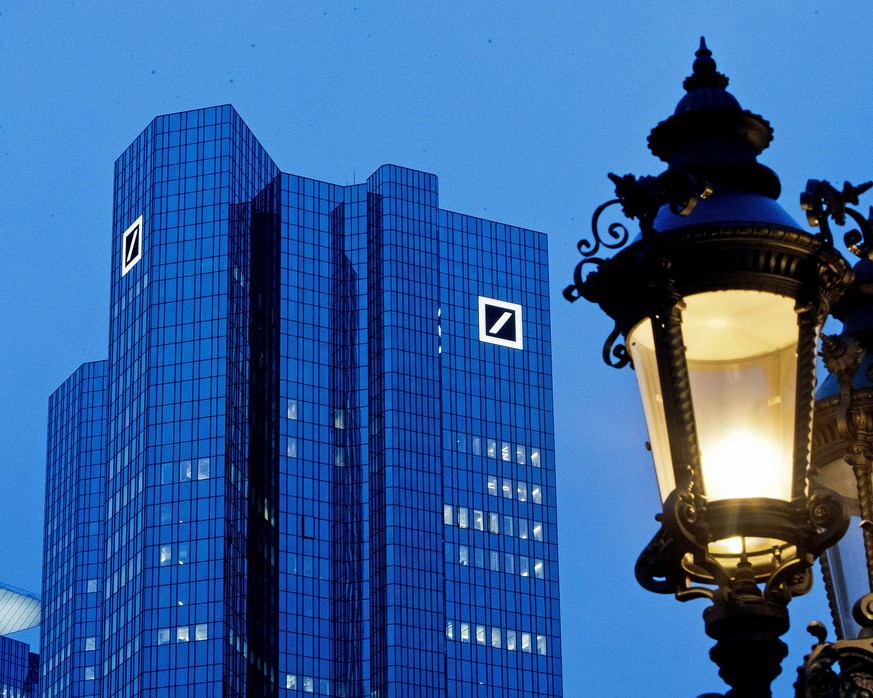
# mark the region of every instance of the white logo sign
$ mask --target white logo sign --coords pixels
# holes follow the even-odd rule
[[[479,322],[479,337],[480,341],[491,343],[518,349],[523,349],[522,322],[522,305],[479,296],[478,300]]]
[[[134,223],[129,226],[122,236],[122,276],[129,272],[142,257],[142,225],[143,219],[140,215]]]

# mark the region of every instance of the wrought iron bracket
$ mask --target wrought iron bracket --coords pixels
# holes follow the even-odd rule
[[[812,179],[807,182],[806,190],[800,196],[801,209],[806,212],[808,225],[820,228],[820,236],[827,242],[833,245],[833,232],[830,225],[830,219],[840,227],[845,226],[847,215],[858,227],[845,233],[843,238],[845,246],[851,253],[860,258],[873,259],[873,206],[866,218],[859,212],[849,207],[849,205],[859,205],[859,195],[873,187],[873,181],[856,186],[844,181],[843,190],[838,190],[826,180],[816,180]]]

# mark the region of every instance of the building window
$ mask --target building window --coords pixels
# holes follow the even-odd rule
[[[537,485],[532,485],[531,492],[531,498],[534,503],[538,504],[542,504],[542,490],[541,486]]]
[[[529,576],[529,558],[525,556],[519,556],[519,572],[520,576],[527,577]]]
[[[176,628],[176,642],[189,642],[189,626],[180,626]]]
[[[506,637],[506,646],[508,650],[516,650],[516,631],[512,630],[507,630]]]
[[[469,511],[467,507],[458,507],[458,526],[461,528],[469,528]]]
[[[95,679],[95,667],[84,667],[84,678],[87,682]]]
[[[195,640],[199,641],[208,639],[208,623],[202,623],[195,625]]]
[[[286,413],[287,419],[292,420],[298,420],[298,407],[297,400],[293,399],[289,399],[287,402],[287,408]]]
[[[531,637],[531,633],[525,632],[521,632],[521,647],[522,651],[530,653],[532,652]]]
[[[297,458],[297,442],[296,438],[292,437],[288,437],[287,442],[286,449],[286,453],[287,457],[292,458]]]
[[[499,553],[496,551],[490,551],[489,555],[490,561],[490,570],[499,572]]]
[[[467,622],[460,622],[460,642],[470,642],[470,624]]]
[[[184,481],[192,479],[193,470],[192,461],[190,460],[185,460],[180,463],[180,480]]]
[[[157,645],[169,644],[171,637],[169,628],[162,628],[157,631]]]
[[[453,525],[453,515],[454,509],[453,505],[449,504],[444,504],[444,524],[449,525]]]
[[[534,576],[539,579],[545,579],[544,570],[544,564],[543,560],[535,560],[534,567]]]
[[[527,501],[528,492],[527,488],[527,484],[523,482],[517,482],[517,497],[519,501],[523,502]]]
[[[475,567],[480,568],[485,568],[485,561],[484,550],[481,548],[474,548]]]
[[[516,462],[521,465],[526,465],[526,453],[524,445],[516,445]]]
[[[85,637],[84,647],[85,651],[96,650],[96,636]]]
[[[286,674],[285,688],[295,690],[297,689],[297,676],[292,674]]]
[[[513,517],[509,516],[504,516],[503,519],[504,535],[513,536]]]
[[[314,679],[311,677],[303,677],[303,692],[310,693],[314,693]]]
[[[161,566],[165,566],[171,564],[172,560],[172,546],[168,544],[166,545],[161,545],[159,553],[159,562]]]
[[[497,458],[497,442],[491,439],[487,439],[487,447],[486,451],[488,457],[493,458]]]
[[[337,409],[334,415],[334,428],[340,430],[344,430],[346,425],[345,412],[343,409]]]
[[[448,619],[446,626],[446,635],[447,639],[454,640],[454,622]]]
[[[504,569],[505,573],[510,574],[514,574],[514,566],[515,568],[514,559],[514,555],[510,553],[506,553],[504,559]]]
[[[541,461],[540,450],[537,448],[531,448],[530,457],[530,462],[533,467],[541,467]]]
[[[182,542],[178,544],[178,564],[183,565],[189,561],[190,542]]]
[[[511,480],[503,479],[502,484],[502,493],[504,498],[512,499],[512,484]]]
[[[469,550],[468,546],[464,545],[459,545],[458,550],[459,554],[458,559],[459,564],[463,566],[469,566]]]
[[[210,478],[210,458],[200,458],[197,462],[198,466],[197,477],[198,480],[202,480]]]
[[[482,445],[480,437],[472,437],[472,451],[474,455],[482,455]]]
[[[501,648],[502,642],[502,633],[500,628],[494,627],[491,630],[491,646],[495,648]]]
[[[482,645],[486,644],[486,631],[485,626],[481,625],[476,625],[476,643]]]
[[[508,462],[511,461],[511,444],[502,441],[501,446],[501,459]]]
[[[480,510],[473,509],[473,526],[474,530],[484,531],[484,512]]]
[[[497,477],[493,476],[489,476],[487,482],[487,491],[489,495],[497,495]]]
[[[518,534],[519,538],[527,540],[529,536],[528,521],[523,519],[519,519],[518,524]]]
[[[499,515],[495,513],[488,513],[488,528],[489,532],[495,534],[499,534]]]
[[[536,541],[543,542],[543,524],[540,522],[534,522],[532,527],[533,535],[533,539]]]
[[[86,586],[86,593],[96,593],[98,589],[98,584],[97,579],[88,579]]]

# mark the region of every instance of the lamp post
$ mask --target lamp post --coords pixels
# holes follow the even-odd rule
[[[857,205],[859,195],[873,186],[873,182],[856,187],[846,182],[841,192],[826,181],[810,180],[801,200],[811,226],[820,227],[825,237],[833,237],[830,221],[842,226],[851,221],[855,226],[843,237],[846,246],[859,260],[854,267],[854,280],[847,292],[834,307],[832,314],[844,323],[842,334],[822,337],[822,353],[829,375],[817,392],[813,437],[811,481],[839,492],[855,524],[850,533],[820,558],[838,641],[825,643],[826,632],[819,622],[809,626],[818,641],[799,673],[796,698],[838,698],[842,696],[873,696],[873,260],[873,208],[867,218],[848,205]]]
[[[767,696],[788,649],[779,638],[788,628],[787,604],[792,596],[809,591],[813,560],[844,533],[848,523],[839,496],[808,490],[817,335],[831,307],[851,281],[851,269],[825,236],[805,233],[775,201],[781,191],[778,176],[756,160],[773,138],[768,121],[740,107],[702,39],[685,92],[673,115],[656,126],[649,137],[649,149],[668,165],[658,177],[611,176],[618,197],[595,210],[592,239],[579,242],[582,260],[563,295],[572,302],[581,297],[598,304],[616,323],[603,348],[605,362],[618,368],[631,364],[636,371],[662,500],[661,527],[637,561],[635,574],[642,587],[682,599],[707,598],[712,604],[704,611],[705,631],[717,642],[710,653],[734,698]],[[621,222],[600,230],[601,215],[612,204],[620,204],[625,216],[639,220],[641,234],[634,240]],[[599,255],[605,250],[617,251],[609,260]]]

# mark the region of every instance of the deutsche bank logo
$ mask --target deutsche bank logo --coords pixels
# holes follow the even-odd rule
[[[122,276],[128,273],[142,257],[142,228],[143,219],[140,215],[134,223],[129,226],[122,236]]]
[[[522,322],[522,305],[479,296],[478,300],[479,320],[479,337],[481,341],[519,349],[523,349]]]

